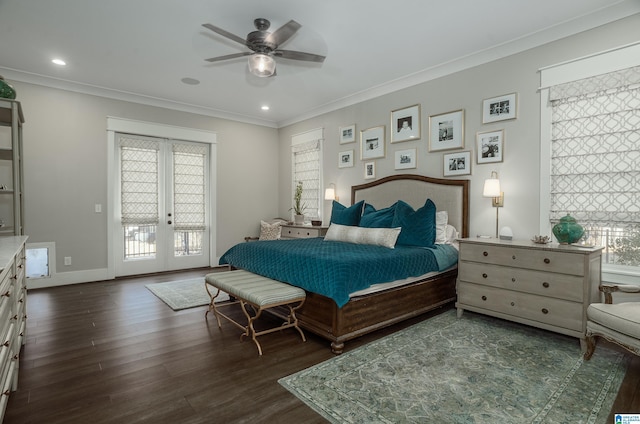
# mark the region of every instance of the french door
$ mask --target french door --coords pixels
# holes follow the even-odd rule
[[[209,266],[209,188],[209,144],[180,141],[120,133],[116,133],[117,181],[116,188],[116,221],[115,260],[116,276],[121,276]]]

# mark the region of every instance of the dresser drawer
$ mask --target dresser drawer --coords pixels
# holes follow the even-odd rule
[[[321,228],[308,227],[296,227],[282,226],[281,238],[312,238],[324,236],[324,234],[327,232]]]
[[[555,272],[580,276],[584,274],[584,255],[576,253],[541,250],[539,249],[529,249],[505,246],[481,245],[477,245],[470,243],[460,243],[460,260],[494,264],[512,267],[526,268],[543,271]]]
[[[582,277],[578,276],[530,270],[521,268],[514,268],[474,262],[465,262],[459,267],[458,278],[463,281],[501,288],[568,300],[582,303],[584,293]]]
[[[458,282],[458,307],[471,306],[514,316],[576,331],[583,331],[582,320],[582,304],[563,300],[528,294],[520,292],[501,289],[462,282]]]

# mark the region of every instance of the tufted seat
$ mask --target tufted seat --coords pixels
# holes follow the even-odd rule
[[[590,359],[595,349],[595,336],[602,337],[625,348],[636,355],[640,355],[640,302],[626,302],[613,304],[612,292],[640,293],[640,286],[630,285],[603,285],[599,288],[605,295],[605,303],[592,303],[587,310],[587,324],[586,328],[587,350],[584,356],[586,360]]]

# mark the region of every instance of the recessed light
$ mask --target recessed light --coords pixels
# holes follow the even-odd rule
[[[270,109],[269,106],[265,105],[264,105],[260,108],[265,111],[266,111]]]
[[[57,65],[64,66],[66,65],[66,62],[64,60],[55,58],[57,59],[53,59],[52,62],[53,63]]]
[[[200,84],[200,81],[196,79],[187,77],[183,78],[181,80],[184,84],[191,85],[196,85]]]

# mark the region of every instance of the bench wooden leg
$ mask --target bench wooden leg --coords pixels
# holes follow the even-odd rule
[[[221,323],[219,315],[219,313],[216,308],[215,303],[215,299],[219,296],[221,291],[220,290],[216,288],[216,292],[213,296],[209,288],[210,285],[205,282],[205,288],[211,299],[207,310],[205,313],[205,319],[207,319],[208,313],[211,311],[213,311],[217,321],[219,329],[220,327],[221,329]]]
[[[307,342],[304,334],[302,330],[299,326],[297,317],[295,313],[297,309],[301,308],[304,303],[304,300],[298,304],[297,306],[293,307],[290,304],[286,306],[288,306],[290,311],[287,320],[287,322],[283,324],[283,326],[288,324],[289,326],[293,326],[299,333],[300,334],[303,341],[303,342]]]
[[[257,339],[257,334],[253,325],[254,321],[259,318],[262,312],[262,307],[256,310],[254,309],[255,314],[253,317],[248,313],[247,308],[247,304],[242,299],[240,302],[244,313],[247,318],[248,322],[245,333],[242,334],[240,338],[242,340],[244,336],[250,337],[256,345],[260,356],[262,352],[261,346]]]

